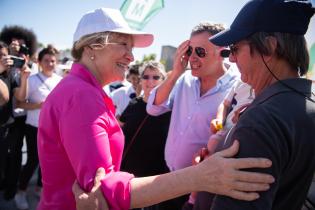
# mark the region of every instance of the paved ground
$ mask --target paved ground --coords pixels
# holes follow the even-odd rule
[[[36,210],[37,205],[39,201],[39,197],[34,193],[34,188],[36,184],[37,177],[34,175],[31,180],[27,191],[27,199],[29,203],[30,207],[28,210]],[[9,201],[5,201],[3,198],[3,193],[4,192],[0,191],[0,210],[18,210],[15,205],[14,199],[13,199]],[[37,173],[36,174],[37,176]]]
[[[34,193],[34,188],[36,184],[37,176],[37,172],[35,172],[29,184],[29,186],[27,192],[27,199],[29,203],[30,208],[27,210],[36,210],[37,205],[39,201],[39,197]],[[0,191],[0,210],[18,210],[15,205],[14,199],[7,201],[3,199],[3,193],[4,192]],[[22,150],[23,154],[22,159],[22,164],[24,165],[26,162],[26,147],[24,143]]]

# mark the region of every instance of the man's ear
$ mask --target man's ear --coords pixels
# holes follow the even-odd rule
[[[271,36],[265,38],[267,39],[271,54],[275,53],[278,43],[275,37]]]
[[[274,55],[276,52],[277,47],[278,43],[278,42],[275,37],[271,36],[267,36],[269,37],[266,37],[266,40],[268,48],[269,53],[268,55],[264,55],[265,60],[268,61],[271,59],[272,55]]]

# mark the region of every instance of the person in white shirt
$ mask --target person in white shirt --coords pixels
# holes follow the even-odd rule
[[[28,88],[26,92],[26,101],[21,103],[22,108],[27,109],[26,128],[27,156],[27,160],[26,164],[22,169],[19,180],[18,192],[15,196],[15,202],[18,209],[27,209],[29,206],[26,199],[26,192],[28,184],[32,176],[38,165],[37,140],[37,134],[39,119],[40,110],[42,105],[47,97],[50,93],[60,81],[62,77],[54,73],[57,63],[57,59],[58,51],[54,47],[49,45],[48,47],[43,49],[39,54],[38,58],[40,67],[42,71],[29,77],[28,82]],[[41,174],[39,168],[38,172],[37,191],[40,192],[41,186]]]
[[[140,95],[141,90],[141,86],[139,84],[140,80],[140,76],[138,68],[139,68],[139,65],[134,65],[129,68],[128,72],[127,79],[131,84],[131,86],[122,87],[116,90],[111,93],[111,97],[116,108],[116,112],[115,114],[117,118],[119,118],[128,105],[131,99],[135,98],[135,97]]]

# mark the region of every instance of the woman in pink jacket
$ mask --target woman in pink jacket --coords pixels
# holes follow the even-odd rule
[[[186,169],[163,175],[143,178],[136,178],[131,174],[119,171],[124,143],[124,136],[114,115],[115,111],[111,100],[101,88],[111,82],[123,79],[128,66],[134,59],[132,52],[133,47],[147,47],[153,42],[153,35],[131,30],[118,10],[103,8],[85,14],[80,21],[75,32],[72,53],[75,61],[68,76],[62,80],[46,99],[41,112],[38,132],[38,142],[39,156],[42,173],[43,190],[38,210],[72,210],[76,209],[75,199],[71,190],[74,181],[78,180],[79,185],[87,192],[93,188],[95,172],[100,167],[105,168],[106,176],[101,182],[101,189],[110,209],[127,209],[149,205],[197,190],[202,190],[248,200],[256,199],[258,195],[255,191],[266,190],[273,180],[272,176],[238,171],[238,169],[252,167],[269,167],[271,164],[269,160],[261,159],[247,159],[239,160],[223,157],[230,157],[237,152],[237,143],[231,148],[209,158],[200,164]]]

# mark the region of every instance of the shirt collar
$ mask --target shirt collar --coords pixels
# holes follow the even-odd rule
[[[311,97],[312,95],[312,91],[311,93],[312,87],[312,81],[310,80],[305,79],[301,78],[295,78],[291,79],[281,80],[281,82],[278,81],[273,84],[265,89],[262,93],[257,96],[253,103],[254,104],[258,104],[262,103],[268,99],[269,98],[280,93],[287,92],[293,92],[291,89],[282,84],[283,83],[306,95],[306,96]]]
[[[101,86],[92,73],[83,65],[78,63],[74,63],[71,70],[69,74],[80,78],[86,82],[98,88],[102,93],[103,94],[105,94]]]
[[[225,74],[220,77],[217,81],[216,87],[217,86],[219,88],[221,86],[228,84],[230,81],[235,79],[235,78],[239,76],[238,70],[234,68],[231,65],[227,70]]]
[[[91,72],[83,65],[78,63],[74,63],[68,76],[73,76],[81,78],[84,81],[88,83],[97,88],[102,95],[106,104],[110,110],[114,113],[115,113],[115,109],[111,99],[105,92],[102,87]]]

